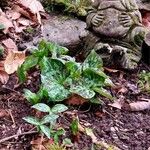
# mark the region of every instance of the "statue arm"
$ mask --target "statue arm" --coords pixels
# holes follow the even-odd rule
[[[91,9],[89,9],[88,14],[86,19],[87,25],[87,29],[91,28],[92,26],[92,19],[97,13],[99,4],[98,0],[94,2]]]
[[[130,15],[132,19],[134,24],[138,25],[142,25],[142,17],[140,12],[138,11],[140,10],[137,10],[133,12],[130,12]]]

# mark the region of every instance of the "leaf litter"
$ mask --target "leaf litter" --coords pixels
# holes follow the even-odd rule
[[[9,75],[14,73],[23,62],[24,62],[25,58],[25,51],[20,51],[15,41],[16,39],[20,39],[20,35],[19,35],[22,31],[30,26],[34,26],[42,25],[41,21],[41,17],[40,12],[43,13],[45,13],[44,9],[41,3],[37,0],[19,0],[12,3],[11,4],[4,12],[0,9],[0,25],[5,28],[2,30],[4,34],[8,34],[9,36],[10,32],[13,36],[13,37],[4,38],[6,39],[0,41],[4,47],[6,56],[4,54],[3,57],[4,57],[3,60],[0,60],[2,67],[0,67],[0,80],[2,84],[6,84],[7,83],[9,79]]]

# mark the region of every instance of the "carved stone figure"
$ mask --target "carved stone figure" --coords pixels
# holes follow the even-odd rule
[[[88,11],[87,22],[87,28],[90,32],[86,39],[84,51],[84,55],[86,56],[90,51],[90,50],[95,49],[103,59],[108,64],[112,63],[126,69],[135,69],[142,56],[141,52],[141,48],[144,38],[146,31],[146,30],[142,25],[142,19],[136,3],[135,0],[96,0],[93,3],[92,9]]]

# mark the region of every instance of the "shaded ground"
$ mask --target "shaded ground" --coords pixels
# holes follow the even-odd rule
[[[118,110],[107,105],[108,101],[104,100],[104,106],[95,106],[85,105],[74,108],[70,107],[70,110],[62,115],[62,118],[59,119],[59,123],[66,131],[66,135],[62,138],[67,137],[73,139],[69,128],[71,119],[71,116],[69,112],[73,112],[73,109],[77,110],[78,115],[80,120],[80,123],[86,125],[94,130],[95,135],[97,136],[99,140],[103,140],[107,143],[112,144],[123,150],[147,150],[150,146],[150,111],[137,112],[133,112],[125,111]],[[12,75],[8,83],[5,88],[0,86],[0,109],[1,107],[0,116],[0,131],[1,139],[20,133],[31,131],[34,127],[25,123],[21,118],[30,115],[34,113],[30,108],[29,104],[24,98],[22,93],[24,88],[29,87],[32,91],[36,91],[38,89],[39,77],[39,73],[35,71],[32,71],[25,85],[17,85],[17,80],[16,75]],[[122,86],[127,88],[127,92],[117,94],[116,90],[112,90],[112,94],[118,98],[120,97],[120,95],[124,96],[126,101],[136,101],[142,98],[150,99],[150,96],[145,93],[138,92],[129,87],[129,85],[136,85],[137,79],[137,74],[140,70],[133,73],[124,73],[123,78],[121,73],[109,73],[115,83]],[[26,136],[21,136],[18,138],[7,141],[0,145],[0,148],[15,150],[26,150],[31,149],[30,142],[34,134]],[[91,146],[91,140],[88,136],[81,134],[79,138],[79,143],[77,143],[76,149],[83,150],[90,150]],[[142,65],[140,68],[145,69]]]

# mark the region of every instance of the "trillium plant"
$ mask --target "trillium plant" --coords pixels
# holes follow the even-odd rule
[[[68,49],[64,47],[54,44],[55,43],[45,42],[44,40],[40,42],[38,49],[34,51],[31,55],[27,57],[24,63],[18,70],[18,75],[21,82],[26,81],[27,71],[34,67],[38,67],[40,71],[41,83],[39,91],[36,94],[27,89],[24,90],[26,99],[33,104],[40,103],[42,99],[46,99],[49,102],[60,102],[66,99],[68,99],[71,95],[76,94],[89,101],[93,103],[101,103],[100,97],[103,96],[109,99],[113,99],[113,98],[109,91],[106,90],[106,87],[112,86],[113,84],[109,78],[104,72],[103,67],[103,63],[101,58],[93,49],[91,52],[85,60],[85,61],[81,63],[76,61],[72,56],[67,55]]]
[[[36,126],[38,131],[39,131],[43,134],[45,134],[50,140],[50,138],[54,138],[55,142],[58,142],[58,137],[63,134],[64,134],[64,130],[62,128],[55,130],[55,126],[56,122],[59,117],[59,114],[67,110],[68,109],[65,105],[61,104],[57,104],[53,107],[51,109],[48,105],[41,103],[39,103],[34,105],[31,107],[41,112],[47,113],[47,115],[46,115],[41,119],[39,119],[35,117],[27,117],[23,118],[25,121],[31,124]]]

